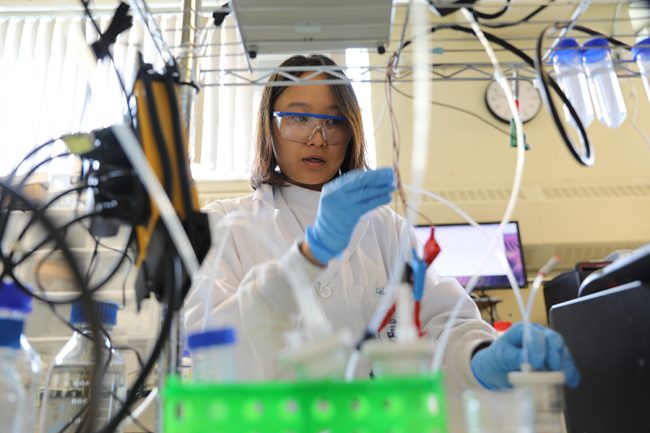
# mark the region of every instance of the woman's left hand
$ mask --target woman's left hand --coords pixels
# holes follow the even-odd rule
[[[501,389],[511,387],[507,378],[508,373],[512,371],[519,371],[525,359],[523,346],[524,334],[524,324],[520,322],[514,325],[501,337],[486,348],[478,351],[471,360],[471,369],[478,381],[487,389]],[[580,376],[569,350],[560,334],[548,328],[532,323],[530,329],[530,340],[528,344],[528,361],[534,371],[562,371],[565,375],[566,384],[570,387],[578,387]]]

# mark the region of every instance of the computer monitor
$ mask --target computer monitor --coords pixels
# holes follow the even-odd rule
[[[479,229],[467,224],[451,224],[435,225],[435,237],[442,250],[433,263],[437,275],[456,278],[464,287],[473,275],[479,271],[479,264],[492,239],[497,231],[499,223],[479,223],[487,237]],[[525,287],[527,283],[526,271],[518,223],[514,221],[507,223],[502,234],[503,240],[495,246],[504,252],[512,269],[517,282],[520,287]],[[510,287],[505,271],[494,253],[487,260],[480,272],[480,277],[476,286],[478,290]],[[416,235],[423,244],[429,239],[431,226],[427,225],[415,227]]]
[[[576,389],[565,388],[565,418],[568,433],[608,433],[612,432],[641,433],[650,433],[650,369],[647,364],[650,359],[650,315],[647,310],[650,303],[650,285],[636,281],[555,305],[550,310],[550,326],[562,335],[574,359],[581,376],[579,385]]]

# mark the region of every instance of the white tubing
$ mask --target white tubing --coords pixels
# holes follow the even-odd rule
[[[542,284],[543,280],[555,267],[559,261],[559,259],[557,256],[553,256],[541,267],[536,276],[533,282],[531,287],[531,291],[528,298],[526,311],[526,315],[529,321],[532,314],[532,310],[535,299]]]
[[[126,417],[120,425],[119,429],[123,429],[123,428],[132,424],[134,419],[139,419],[151,404],[153,402],[157,399],[158,395],[158,387],[154,387],[147,396],[140,404],[136,409],[132,411],[130,415]]]
[[[478,274],[501,236],[504,228],[512,216],[518,197],[522,182],[525,156],[523,127],[514,98],[497,58],[488,41],[470,11],[465,8],[461,8],[461,12],[472,28],[477,37],[483,46],[495,70],[494,75],[496,80],[504,91],[515,123],[517,138],[517,157],[515,174],[510,198],[496,234],[483,257],[476,273],[470,280],[466,288],[467,293],[471,293],[478,280]],[[441,367],[444,353],[454,324],[459,314],[463,299],[459,299],[455,305],[441,335],[432,364],[432,371],[438,371]],[[523,317],[526,313],[524,304],[518,286],[514,285],[515,295]]]
[[[526,349],[530,343],[531,339],[531,333],[532,329],[531,324],[531,317],[533,304],[543,280],[546,274],[552,270],[558,262],[558,257],[553,256],[540,268],[534,280],[531,288],[531,292],[529,295],[523,323],[524,323],[523,343],[524,353],[524,359],[521,365],[521,371],[533,371],[532,366],[528,361],[528,354]]]
[[[360,352],[357,350],[353,350],[348,361],[346,368],[344,379],[347,382],[352,381],[355,375],[356,369],[360,359]]]
[[[413,291],[409,283],[401,283],[398,289],[397,314],[396,338],[398,342],[414,342],[418,337],[418,332],[414,323],[414,308]]]
[[[410,192],[427,196],[439,202],[454,211],[472,226],[478,229],[486,239],[489,239],[488,235],[482,227],[467,213],[461,208],[452,202],[441,196],[432,192],[428,191],[409,185],[404,185],[405,189]],[[509,283],[513,290],[517,290],[519,287],[511,267],[510,266],[505,255],[501,250],[494,248],[497,251],[494,251],[503,268]],[[455,305],[452,311],[452,313],[462,305],[463,299],[460,299]],[[520,310],[523,310],[523,300],[520,299],[518,302]],[[442,360],[438,360],[435,362],[439,362]]]
[[[367,329],[368,333],[373,335],[377,333],[382,321],[394,302],[397,294],[397,288],[401,280],[402,274],[404,270],[405,261],[409,256],[410,245],[408,237],[402,237],[403,244],[400,247],[400,253],[395,255],[394,261],[391,265],[391,271],[388,277],[388,282],[384,290],[384,294],[381,299],[370,320]]]
[[[413,99],[413,148],[411,156],[411,179],[414,184],[419,185],[424,181],[427,167],[430,132],[431,106],[429,102],[431,90],[431,74],[429,56],[429,47],[431,43],[429,38],[415,38],[413,42],[414,46],[414,94],[416,95]],[[398,287],[405,268],[405,261],[409,257],[410,245],[401,245],[401,254],[396,254],[394,262],[390,265],[389,280],[384,293],[368,325],[367,331],[372,334],[376,333],[386,314],[396,300]],[[417,2],[409,0],[407,13],[413,17],[414,29],[414,34],[424,33],[428,28],[428,9]],[[390,104],[391,125],[394,141],[399,135],[399,131],[392,107],[391,89],[387,84],[387,104]],[[412,222],[419,206],[419,197],[405,211],[407,221]],[[404,22],[403,35],[406,29],[407,21]],[[410,8],[417,8],[412,12]]]
[[[158,207],[161,218],[164,223],[190,277],[192,279],[199,268],[199,264],[192,246],[173,206],[150,165],[136,137],[128,127],[121,125],[113,125],[111,129],[145,188]]]

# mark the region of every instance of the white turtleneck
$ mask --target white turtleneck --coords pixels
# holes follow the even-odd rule
[[[307,226],[313,224],[315,220],[318,208],[321,192],[290,184],[285,186],[279,187],[280,194],[282,195],[290,210],[293,213],[302,229],[305,230]]]

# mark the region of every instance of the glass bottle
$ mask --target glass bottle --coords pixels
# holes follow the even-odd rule
[[[15,319],[0,318],[0,420],[1,430],[10,433],[21,433],[22,419],[23,412],[25,405],[25,396],[22,384],[16,368],[16,354],[20,346],[20,336],[22,332],[23,322]]]
[[[91,395],[91,376],[94,369],[93,336],[81,302],[72,305],[70,322],[78,329],[55,357],[48,371],[44,393],[40,433],[74,433],[82,419]],[[98,428],[103,425],[116,413],[125,397],[126,387],[126,372],[124,360],[119,352],[111,347],[108,337],[102,334],[103,363],[106,367],[100,387],[100,395],[96,397],[97,410],[94,422]],[[97,306],[100,313],[100,321],[108,334],[116,323],[118,306],[114,303],[98,302]]]
[[[37,423],[37,412],[39,393],[42,377],[42,361],[36,350],[32,347],[24,333],[21,333],[19,346],[16,351],[15,358],[16,369],[23,387],[26,403],[23,411],[21,433],[34,433]],[[1,281],[0,286],[0,318],[15,319],[24,322],[32,310],[32,297],[23,291],[10,281]]]

